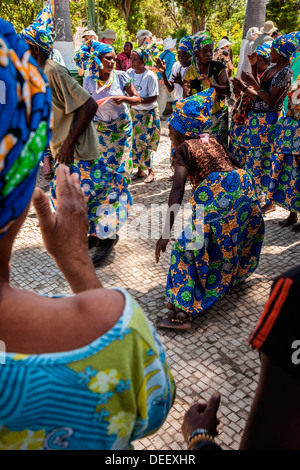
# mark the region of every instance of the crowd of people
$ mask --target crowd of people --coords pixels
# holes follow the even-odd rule
[[[164,422],[175,399],[175,384],[159,336],[136,301],[124,289],[103,287],[94,268],[102,264],[118,241],[118,232],[127,218],[133,202],[130,190],[133,180],[145,178],[145,183],[155,183],[154,157],[160,141],[161,120],[171,93],[173,108],[168,123],[171,146],[172,184],[164,228],[155,250],[156,263],[166,250],[177,213],[183,200],[187,179],[193,187],[190,201],[192,213],[188,226],[172,247],[166,290],[168,316],[157,321],[156,328],[190,329],[192,321],[252,274],[258,267],[265,234],[264,214],[280,205],[291,213],[283,224],[298,230],[297,215],[300,209],[300,76],[294,73],[300,49],[300,32],[281,34],[270,20],[261,30],[251,27],[241,77],[234,77],[233,55],[228,37],[221,38],[216,48],[208,31],[202,31],[180,39],[175,56],[176,39],[166,38],[160,54],[150,31],[142,30],[137,33],[138,47],[126,41],[123,52],[116,55],[113,45],[117,33],[108,29],[100,41],[94,31],[86,31],[82,45],[75,55],[75,61],[84,80],[82,87],[54,56],[54,25],[49,2],[30,26],[17,35],[11,25],[0,19],[0,77],[10,94],[0,114],[0,171],[1,177],[0,268],[1,338],[7,347],[5,367],[0,368],[0,449],[130,449],[133,441],[157,431]],[[298,368],[288,360],[293,333],[299,330],[293,302],[297,296],[298,268],[276,280],[264,312],[249,341],[261,353],[261,376],[240,448],[299,448],[297,403],[299,376]],[[14,241],[26,217],[32,199],[45,246],[70,285],[74,296],[51,299],[10,286],[10,261]],[[216,393],[208,404],[195,404],[185,416],[182,431],[189,450],[220,449],[214,442],[218,423],[216,415],[221,397]],[[44,159],[51,174],[50,197],[54,212],[45,193],[34,186],[40,164]],[[285,385],[289,391],[289,400],[282,400]],[[229,97],[235,100],[231,113]]]

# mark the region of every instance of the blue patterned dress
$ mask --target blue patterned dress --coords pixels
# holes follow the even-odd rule
[[[283,93],[275,105],[272,108],[259,97],[255,99],[245,125],[245,130],[241,135],[239,139],[241,146],[247,148],[246,159],[244,169],[249,172],[253,178],[255,184],[255,188],[259,196],[266,196],[271,178],[272,158],[272,153],[274,149],[275,135],[277,123],[280,118],[285,115],[283,104],[288,91],[291,84],[293,72],[289,65],[278,72],[269,80],[264,80],[264,77],[271,71],[272,65],[265,72],[261,80],[261,88],[270,94],[273,87],[281,88]],[[273,201],[266,199],[265,203],[270,203]]]
[[[220,298],[232,290],[234,286],[249,277],[257,268],[264,237],[264,223],[259,203],[252,184],[250,176],[243,170],[234,170],[230,172],[213,172],[203,181],[193,193],[190,202],[192,209],[192,217],[189,226],[180,239],[175,242],[171,255],[171,262],[167,282],[166,294],[172,304],[186,312],[192,317],[206,310]],[[203,217],[201,223],[201,206],[203,210]]]
[[[269,184],[267,197],[276,204],[292,212],[300,212],[300,113],[300,100],[298,96],[300,93],[300,75],[295,81],[288,95],[288,109],[287,116],[279,120],[277,125],[276,132],[274,152],[272,155],[272,162],[271,179]]]

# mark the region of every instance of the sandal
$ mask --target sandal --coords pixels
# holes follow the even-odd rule
[[[168,302],[167,307],[169,311],[167,314],[167,318],[157,319],[156,326],[160,328],[168,328],[175,329],[186,330],[191,328],[192,316],[183,311],[176,307],[170,302]]]
[[[155,176],[153,175],[149,175],[144,182],[147,183],[151,183],[155,181]]]

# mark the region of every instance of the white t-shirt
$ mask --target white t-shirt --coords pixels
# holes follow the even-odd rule
[[[113,70],[113,80],[112,84],[108,87],[100,91],[97,84],[90,76],[84,79],[83,85],[84,89],[88,91],[95,100],[97,101],[110,96],[122,96],[126,95],[125,87],[130,83],[130,79],[125,71],[119,71]],[[115,104],[113,100],[111,100],[99,107],[94,118],[95,121],[111,122],[121,117],[123,114],[128,112],[128,107],[126,103],[123,103],[120,105]]]
[[[155,73],[147,69],[141,74],[136,74],[135,70],[131,68],[127,72],[132,82],[138,93],[141,98],[146,98],[160,95],[159,94],[158,79]],[[156,100],[155,102],[148,104],[140,104],[132,107],[135,109],[139,110],[150,110],[159,105]]]
[[[187,72],[190,67],[190,66],[185,67],[181,66],[180,62],[178,60],[173,66],[171,72],[170,79],[169,77],[169,82],[174,84],[174,85],[174,89],[172,93],[174,97],[174,100],[182,100],[183,98],[183,89],[179,84],[175,83],[174,83],[174,79],[171,77],[178,75],[179,72],[183,81],[185,77]]]

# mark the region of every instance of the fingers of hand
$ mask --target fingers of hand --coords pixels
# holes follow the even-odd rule
[[[45,193],[39,188],[36,188],[34,192],[32,201],[38,217],[39,223],[41,230],[47,230],[52,231],[55,226],[55,214],[52,213],[49,200]]]
[[[221,395],[218,393],[214,393],[208,403],[207,407],[210,409],[215,410],[213,411],[217,412],[220,404]]]

